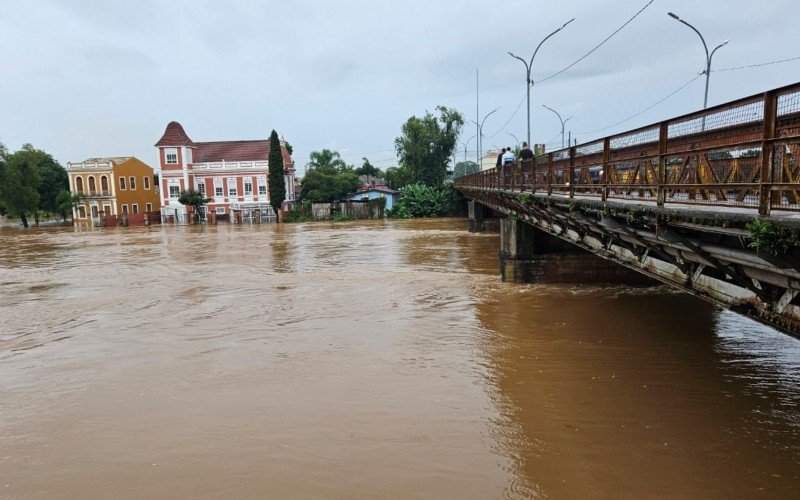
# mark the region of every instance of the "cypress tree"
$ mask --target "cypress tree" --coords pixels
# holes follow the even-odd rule
[[[286,190],[284,180],[284,164],[279,137],[274,129],[270,136],[270,145],[268,162],[269,168],[268,184],[269,188],[270,203],[277,216],[286,195]]]

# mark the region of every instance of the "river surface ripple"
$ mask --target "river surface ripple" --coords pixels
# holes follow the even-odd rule
[[[796,498],[800,489],[800,342],[666,288],[642,289],[608,286],[523,286],[502,284],[497,277],[498,235],[467,234],[463,219],[326,224],[133,228],[91,231],[0,228],[0,498],[753,498]]]

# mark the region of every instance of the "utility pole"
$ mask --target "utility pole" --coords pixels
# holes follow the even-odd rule
[[[532,66],[536,55],[545,41],[560,31],[575,19],[575,17],[565,23],[560,27],[545,37],[537,46],[529,62],[522,58],[510,52],[507,53],[514,58],[520,60],[525,65],[526,75],[526,88],[527,110],[527,142],[532,148],[531,137],[530,108],[530,90],[534,83],[531,77]]]
[[[474,121],[476,124],[476,134],[478,145],[476,153],[476,162],[478,165],[480,171],[480,137],[481,139],[480,127],[477,123],[479,119],[479,70],[480,69],[476,68],[476,120]]]
[[[479,170],[481,166],[480,159],[482,155],[482,135],[483,137],[482,130],[483,126],[487,118],[500,109],[501,108],[496,108],[490,112],[486,115],[484,117],[480,124],[476,121],[474,122],[479,130],[477,135],[478,139],[478,154],[477,152]]]

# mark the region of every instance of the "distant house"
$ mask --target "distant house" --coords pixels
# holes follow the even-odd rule
[[[386,198],[386,210],[391,210],[397,200],[399,191],[390,189],[386,183],[380,179],[370,179],[363,182],[357,192],[350,195],[347,199],[351,201],[364,201],[382,198]]]
[[[134,157],[104,157],[100,158],[91,158],[79,163],[68,163],[68,171],[70,190],[73,194],[80,195],[84,198],[73,210],[73,219],[77,225],[85,224],[100,225],[103,218],[110,216],[120,217],[124,214],[141,214],[158,211],[159,205],[158,187],[154,181],[154,172],[151,167]]]
[[[237,212],[242,216],[252,217],[255,212],[263,216],[273,216],[273,210],[269,202],[268,176],[269,140],[247,140],[200,142],[192,141],[179,123],[173,121],[168,124],[163,135],[156,144],[161,172],[161,216],[181,219],[186,216],[186,208],[177,201],[182,190],[194,189],[211,200],[206,208],[219,216],[230,216]],[[284,163],[285,198],[282,202],[283,209],[289,209],[295,201],[294,165],[285,143],[282,139],[280,145]]]
[[[491,169],[496,167],[497,158],[500,153],[499,151],[488,151],[481,159],[480,170],[483,171]]]

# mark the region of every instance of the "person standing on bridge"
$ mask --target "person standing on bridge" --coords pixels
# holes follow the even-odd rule
[[[533,159],[535,155],[534,154],[533,152],[529,147],[527,142],[523,142],[522,145],[519,155],[520,160],[526,160]]]
[[[496,167],[500,167],[503,163],[503,157],[506,152],[506,148],[503,148],[498,154],[496,161]]]
[[[514,163],[516,159],[512,149],[509,147],[504,149],[505,153],[502,156],[502,164],[505,165],[512,163]]]

